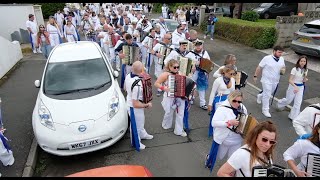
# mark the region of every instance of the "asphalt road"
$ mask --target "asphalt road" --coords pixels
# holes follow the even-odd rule
[[[189,120],[191,130],[188,137],[175,136],[172,129],[166,130],[162,129],[161,124],[162,118],[164,113],[160,103],[163,98],[154,96],[153,109],[146,111],[146,129],[149,133],[154,135],[154,139],[150,140],[143,140],[147,148],[139,153],[134,150],[130,145],[130,140],[128,132],[119,142],[108,148],[94,152],[76,156],[66,157],[60,157],[48,154],[40,149],[36,169],[34,176],[48,177],[63,176],[88,169],[111,165],[122,164],[135,164],[147,166],[155,177],[176,176],[216,176],[217,168],[221,166],[226,160],[226,158],[217,162],[214,172],[210,174],[208,169],[204,169],[204,158],[210,149],[212,140],[207,137],[209,118],[206,111],[199,108],[199,100],[196,99],[195,104],[191,107]],[[0,96],[2,99],[2,113],[4,125],[8,129],[5,135],[11,140],[10,144],[13,150],[15,159],[15,164],[10,167],[6,167],[0,166],[0,171],[4,177],[15,176],[21,176],[33,138],[33,133],[31,121],[31,117],[35,102],[38,90],[34,85],[34,80],[41,79],[43,68],[45,64],[42,55],[35,55],[31,54],[24,57],[8,77],[4,79],[0,86]],[[212,60],[218,65],[222,65],[226,55],[230,53],[235,54],[238,60],[237,65],[238,69],[246,71],[250,75],[249,82],[252,83],[252,75],[257,65],[266,54],[255,49],[221,39],[214,39],[214,42],[207,39],[205,47],[208,51]],[[297,136],[294,131],[291,121],[287,119],[288,111],[278,112],[273,108],[271,108],[272,120],[277,124],[279,135],[275,163],[286,167],[286,163],[283,160],[282,153],[293,143]],[[244,103],[249,111],[260,121],[265,119],[261,112],[261,105],[256,105],[256,96],[258,90],[247,85],[243,90],[245,97]],[[319,87],[319,73],[311,70],[309,74],[310,78],[301,110],[318,97],[317,87]],[[286,60],[287,72],[281,79],[280,84],[276,97],[280,98],[284,97],[288,84],[288,79],[289,73],[294,64]],[[214,78],[211,72],[209,88],[205,98],[208,100]],[[261,83],[257,83],[257,87],[261,88]],[[198,37],[202,39],[202,33]]]

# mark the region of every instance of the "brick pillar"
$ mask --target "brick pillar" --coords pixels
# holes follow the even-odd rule
[[[199,20],[199,24],[198,22],[199,26],[200,28],[202,23],[203,23],[205,16],[205,10],[206,6],[205,5],[201,5],[200,9]]]

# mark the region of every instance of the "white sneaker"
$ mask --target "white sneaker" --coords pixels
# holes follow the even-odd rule
[[[279,112],[284,110],[285,108],[286,107],[281,107],[283,108],[279,107],[279,102],[277,102],[276,105],[277,112],[278,110]]]
[[[210,38],[210,40],[213,40],[213,38]]]
[[[206,35],[204,35],[204,39],[206,39]]]
[[[40,49],[36,52],[41,53],[42,53],[42,51]]]
[[[259,93],[257,96],[257,103],[260,104],[262,103],[262,94]]]
[[[187,134],[184,130],[182,133],[178,135],[179,134],[174,133],[175,135],[185,137],[187,136]]]
[[[271,113],[270,115],[269,111],[262,111],[262,114],[268,118],[271,118]]]
[[[142,138],[140,139],[147,139],[148,140],[153,139],[153,135],[148,134]]]
[[[146,147],[144,144],[140,143],[140,150],[147,148]]]
[[[36,54],[38,52],[36,50],[32,50],[34,51],[32,52]]]

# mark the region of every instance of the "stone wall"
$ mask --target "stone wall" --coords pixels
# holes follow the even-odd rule
[[[290,16],[277,16],[275,28],[277,29],[278,33],[278,37],[276,42],[275,45],[279,45],[285,47],[290,47],[292,39],[293,39],[294,33],[295,32],[301,28],[304,23],[317,19],[320,19],[320,11],[306,11],[304,16],[296,16],[298,15]]]

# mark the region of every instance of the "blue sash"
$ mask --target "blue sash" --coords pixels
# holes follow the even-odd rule
[[[8,143],[8,141],[6,137],[1,133],[3,132],[0,132],[0,138],[4,146],[7,150],[8,154],[11,149]]]
[[[305,90],[306,88],[305,83],[297,84],[299,83],[294,83],[296,86],[301,87],[299,86],[304,86],[303,94],[304,96]]]
[[[33,44],[33,41],[32,36],[30,31],[29,36],[32,48],[33,51],[34,49],[35,48]]]
[[[298,140],[299,139],[307,139],[311,137],[313,135],[311,134],[304,134],[300,136],[296,139]]]
[[[204,71],[200,70],[198,72],[198,77],[196,81],[197,85],[197,89],[201,91],[202,90],[207,90],[208,86],[208,75],[206,75]]]
[[[131,135],[132,139],[131,137],[131,143],[134,148],[139,152],[140,152],[140,144],[137,130],[135,117],[134,112],[134,111],[133,107],[130,107],[130,119]]]
[[[149,75],[150,72],[150,65],[151,53],[148,53],[148,57],[147,66],[147,71]]]
[[[121,80],[120,85],[121,89],[123,89],[124,81],[125,81],[126,71],[125,73],[126,69],[126,64],[122,64],[121,69]]]
[[[185,102],[184,116],[183,119],[183,124],[185,129],[187,133],[190,131],[188,122],[189,112],[189,106],[190,104],[187,99]]]
[[[217,96],[215,97],[213,102],[212,105],[212,110],[210,115],[209,128],[208,135],[210,138],[213,134],[213,128],[211,124],[212,119],[216,110],[216,103],[223,101],[225,101],[227,99],[228,95],[225,95],[221,96]]]
[[[210,167],[210,172],[212,172],[214,166],[216,161],[218,151],[219,147],[219,144],[217,143],[213,140],[209,155],[208,159],[207,160],[205,165],[207,166],[205,167]]]
[[[58,34],[59,36],[59,42],[60,44],[63,43],[61,36]]]
[[[76,32],[78,41],[80,41],[80,36],[77,29],[76,28]]]

